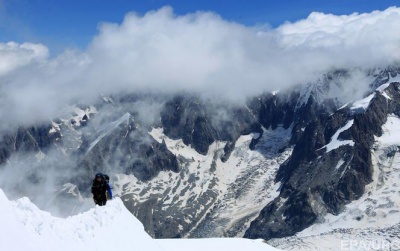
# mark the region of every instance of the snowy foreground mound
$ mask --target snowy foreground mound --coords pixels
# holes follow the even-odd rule
[[[40,210],[25,197],[16,201],[9,201],[0,188],[0,241],[2,250],[57,251],[68,250],[81,251],[119,250],[169,250],[173,251],[186,250],[219,250],[227,250],[231,251],[238,250],[267,251],[276,249],[266,244],[261,240],[235,239],[192,239],[154,240],[145,232],[142,225],[125,207],[119,198],[112,200],[104,207],[95,207],[84,213],[64,219],[55,217],[48,213]]]

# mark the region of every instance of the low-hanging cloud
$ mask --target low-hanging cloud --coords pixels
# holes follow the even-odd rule
[[[88,102],[100,94],[142,91],[152,91],[158,93],[173,93],[179,91],[192,92],[230,100],[242,100],[246,97],[268,91],[285,88],[297,84],[313,81],[327,71],[344,68],[366,69],[373,67],[382,67],[400,62],[400,34],[396,30],[400,25],[400,9],[395,7],[370,13],[338,16],[320,13],[313,13],[305,19],[292,23],[286,23],[275,29],[260,27],[250,27],[225,20],[213,12],[198,12],[180,16],[175,15],[169,6],[156,11],[149,12],[142,16],[134,13],[128,13],[121,24],[104,23],[99,26],[99,34],[93,38],[86,51],[68,51],[54,58],[50,58],[48,50],[45,46],[38,44],[18,44],[14,43],[0,44],[0,120],[13,120],[19,123],[50,119],[68,103],[75,101]]]

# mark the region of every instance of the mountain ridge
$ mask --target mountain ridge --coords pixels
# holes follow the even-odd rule
[[[25,169],[34,175],[26,178],[30,185],[39,185],[40,181],[49,179],[38,171],[46,167],[56,173],[63,169],[67,170],[54,185],[59,191],[62,185],[68,182],[75,184],[84,198],[89,196],[90,177],[97,171],[110,173],[116,194],[120,196],[128,209],[143,223],[146,231],[155,238],[197,237],[237,237],[273,239],[291,236],[319,222],[327,215],[339,215],[349,203],[362,197],[368,184],[374,181],[374,165],[371,150],[377,137],[382,136],[382,127],[389,116],[400,116],[399,68],[391,68],[375,71],[368,78],[371,91],[365,93],[359,101],[333,95],[342,87],[344,80],[351,79],[348,71],[335,71],[325,75],[316,83],[250,98],[246,104],[226,105],[219,103],[208,103],[201,98],[190,95],[155,97],[148,95],[138,95],[107,98],[102,97],[99,105],[81,105],[74,110],[72,117],[58,120],[49,125],[19,129],[20,134],[4,134],[0,145],[2,169],[11,169],[10,165],[26,161],[18,159],[16,153],[28,152],[39,163]],[[146,106],[156,108],[144,121],[140,110]],[[75,199],[62,192],[55,196],[54,202]],[[10,182],[2,185],[11,191],[15,186]],[[39,150],[42,154],[39,160],[36,156]],[[21,193],[34,194],[21,189]]]

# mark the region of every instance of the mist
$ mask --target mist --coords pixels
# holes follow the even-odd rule
[[[41,159],[41,152],[37,153],[28,153],[26,152],[13,154],[8,161],[0,169],[0,185],[10,198],[17,199],[24,196],[29,197],[36,205],[42,209],[51,212],[54,216],[64,217],[85,211],[92,205],[90,200],[84,200],[80,193],[90,191],[80,191],[72,183],[76,177],[85,176],[85,171],[75,168],[77,164],[76,159],[66,157],[55,151],[51,151],[46,154],[45,158]],[[66,187],[66,189],[73,189],[76,193],[75,197],[67,191],[63,191],[63,186],[71,182],[71,187]],[[90,190],[89,186],[86,190]]]
[[[54,57],[44,44],[5,42],[0,44],[0,109],[1,129],[47,123],[53,119],[73,112],[73,104],[93,104],[102,96],[135,93],[150,93],[169,96],[178,93],[192,93],[208,99],[234,103],[244,102],[247,98],[265,92],[285,89],[297,85],[315,82],[328,72],[345,68],[349,75],[331,90],[331,97],[340,97],[343,103],[363,95],[372,81],[364,73],[369,70],[398,64],[400,59],[400,34],[397,30],[400,25],[400,8],[392,7],[383,11],[339,16],[321,13],[311,13],[307,18],[292,23],[287,22],[273,30],[268,24],[250,27],[222,19],[216,12],[198,12],[180,16],[175,14],[169,6],[158,10],[139,15],[133,12],[127,13],[122,23],[100,22],[97,35],[93,38],[85,51],[67,50]],[[0,185],[11,190],[26,192],[54,191],[58,185],[56,181],[68,179],[70,172],[58,172],[76,164],[73,159],[62,165],[58,163],[60,155],[49,153],[47,162],[30,165],[36,159],[31,156],[17,156],[0,172]],[[159,118],[159,111],[162,107],[162,100],[151,103],[140,101],[136,103],[135,115],[146,125],[154,124]],[[39,187],[30,179],[30,172],[34,174],[46,182]],[[222,111],[215,111],[223,123],[227,115]],[[43,166],[53,166],[52,172],[43,171]],[[101,117],[94,122],[100,127],[102,123]]]
[[[250,27],[224,20],[214,12],[198,12],[180,16],[175,15],[171,7],[165,7],[141,16],[133,12],[127,14],[121,24],[104,22],[100,24],[98,34],[93,38],[86,51],[67,51],[55,57],[51,57],[48,48],[41,44],[7,42],[0,44],[0,119],[11,125],[44,121],[53,117],[69,103],[78,101],[90,103],[101,94],[110,94],[143,91],[149,91],[157,93],[174,93],[180,91],[192,92],[211,97],[239,102],[250,96],[263,92],[286,88],[298,84],[312,82],[328,71],[336,69],[364,69],[380,67],[398,63],[400,55],[400,35],[396,30],[400,23],[400,9],[395,7],[369,13],[340,16],[321,13],[312,13],[306,18],[293,23],[285,23],[275,29],[265,28],[269,25]]]

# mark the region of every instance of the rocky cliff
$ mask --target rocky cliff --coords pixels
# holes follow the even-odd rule
[[[37,175],[39,181],[52,174],[52,185],[58,189],[57,198],[63,197],[63,184],[68,183],[75,184],[80,198],[90,197],[89,188],[93,174],[100,171],[111,175],[115,194],[121,197],[128,209],[143,222],[147,232],[156,238],[236,236],[268,239],[292,235],[320,221],[328,214],[339,215],[347,204],[361,197],[365,192],[365,187],[373,181],[373,167],[371,151],[376,138],[382,134],[382,126],[389,116],[400,116],[399,68],[389,68],[370,72],[371,81],[369,90],[359,99],[346,103],[337,96],[333,95],[331,90],[341,88],[339,78],[346,78],[349,74],[346,70],[337,71],[324,75],[318,82],[272,93],[264,93],[248,99],[245,103],[227,104],[207,100],[192,94],[181,94],[161,97],[148,94],[127,94],[111,97],[103,97],[95,104],[76,106],[70,116],[57,118],[45,125],[20,128],[3,133],[0,143],[0,162],[2,170],[8,170],[23,162],[29,161],[31,168],[30,182]],[[11,182],[2,185],[11,190],[15,189],[15,185]],[[52,170],[43,173],[37,170]]]

